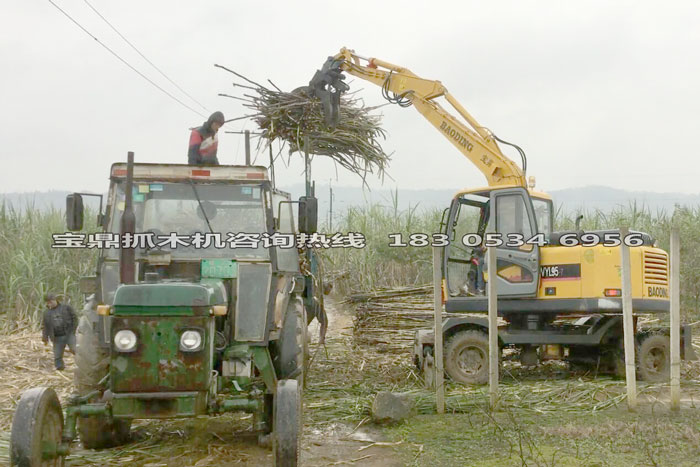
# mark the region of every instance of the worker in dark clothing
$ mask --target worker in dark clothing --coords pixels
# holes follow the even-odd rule
[[[188,155],[188,164],[193,165],[220,165],[217,158],[218,134],[219,128],[226,122],[222,112],[218,111],[213,113],[205,123],[200,127],[193,129],[190,137]]]
[[[67,344],[72,353],[75,354],[76,340],[75,332],[78,324],[77,315],[70,305],[60,303],[55,295],[51,294],[46,294],[45,299],[47,307],[43,315],[42,330],[43,331],[42,340],[46,346],[51,339],[53,346],[54,362],[56,370],[60,371],[64,369],[63,354]]]
[[[484,269],[486,249],[483,245],[476,248],[474,257],[477,266],[475,286],[478,295],[483,295],[485,291]],[[480,210],[480,218],[477,230],[480,237],[484,238],[489,221],[490,211],[490,203],[488,200]]]
[[[484,270],[486,249],[483,244],[472,248],[470,260],[471,266],[467,275],[467,282],[460,289],[463,295],[472,296],[485,295],[485,290],[486,284],[484,278]],[[489,220],[490,209],[488,200],[480,209],[480,217],[477,229],[477,233],[481,239],[484,239]]]

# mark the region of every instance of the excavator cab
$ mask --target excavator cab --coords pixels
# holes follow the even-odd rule
[[[476,298],[483,300],[485,296],[485,285],[491,276],[486,266],[485,256],[486,246],[494,245],[497,257],[497,270],[496,277],[499,296],[517,298],[536,297],[539,284],[539,248],[546,243],[551,227],[552,203],[546,196],[534,198],[525,188],[515,186],[495,189],[486,188],[466,191],[457,194],[451,204],[445,229],[451,243],[446,247],[443,262],[447,300],[460,302]]]

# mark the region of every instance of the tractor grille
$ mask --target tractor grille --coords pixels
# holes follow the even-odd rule
[[[644,265],[644,281],[646,284],[668,286],[668,257],[666,253],[660,253],[644,251],[643,255]]]

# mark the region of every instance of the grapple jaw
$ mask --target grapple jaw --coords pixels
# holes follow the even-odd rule
[[[334,127],[339,122],[339,116],[340,98],[343,93],[349,90],[349,86],[344,82],[345,76],[343,75],[341,67],[343,60],[339,60],[329,56],[321,69],[317,70],[310,82],[306,91],[309,96],[319,98],[321,102],[325,121],[328,126]]]

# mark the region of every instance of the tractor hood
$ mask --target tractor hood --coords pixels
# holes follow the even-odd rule
[[[165,314],[188,315],[208,313],[211,306],[227,304],[228,300],[226,289],[221,279],[204,279],[200,282],[170,282],[127,284],[123,284],[118,287],[115,293],[113,305],[115,315],[124,314]]]

